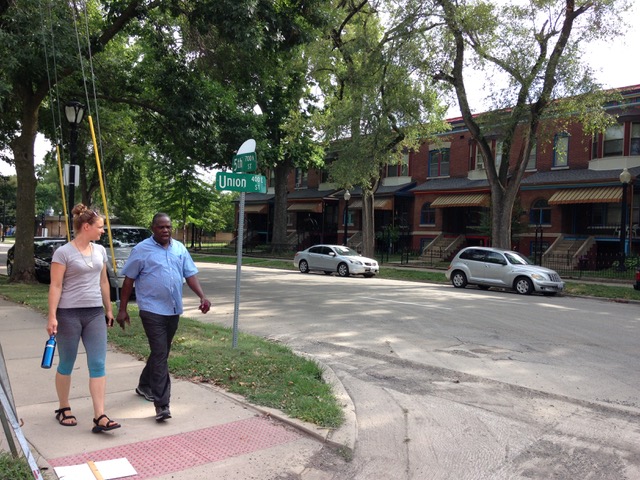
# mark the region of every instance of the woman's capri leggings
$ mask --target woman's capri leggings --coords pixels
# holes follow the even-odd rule
[[[91,307],[89,308],[74,308],[70,309],[58,308],[56,312],[58,321],[58,326],[56,338],[59,358],[57,372],[63,375],[71,375],[77,355],[80,338],[82,340],[86,353],[90,378],[104,377],[106,373],[105,366],[107,343],[107,329],[103,307]]]

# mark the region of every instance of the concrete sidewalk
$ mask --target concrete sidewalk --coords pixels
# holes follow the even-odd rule
[[[40,368],[42,353],[47,336],[45,329],[46,318],[34,310],[0,299],[0,340],[23,433],[32,446],[32,452],[45,479],[57,479],[53,467],[126,457],[139,474],[128,479],[249,479],[296,478],[322,480],[322,473],[308,466],[311,458],[329,443],[352,450],[356,440],[356,425],[353,405],[341,385],[327,368],[327,381],[331,383],[345,408],[347,421],[341,429],[333,431],[290,419],[277,410],[255,407],[215,387],[173,379],[171,410],[173,418],[161,424],[155,421],[153,404],[136,395],[134,390],[144,363],[110,348],[107,354],[107,387],[106,410],[110,417],[122,424],[122,428],[99,434],[91,433],[93,413],[88,387],[88,376],[84,351],[81,346],[72,379],[71,408],[79,423],[74,427],[60,426],[53,416],[58,406],[54,383],[57,354],[52,370]],[[8,450],[4,437],[0,437],[0,450]]]

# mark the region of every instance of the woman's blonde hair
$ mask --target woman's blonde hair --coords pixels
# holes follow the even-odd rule
[[[95,210],[89,208],[83,204],[78,204],[72,209],[74,231],[79,232],[85,223],[92,225],[100,216]]]

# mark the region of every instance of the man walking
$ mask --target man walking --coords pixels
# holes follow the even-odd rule
[[[183,313],[182,290],[183,278],[194,293],[200,298],[200,309],[204,314],[210,310],[211,304],[206,298],[196,275],[198,271],[188,251],[182,243],[171,238],[172,232],[172,224],[169,216],[164,213],[155,213],[151,227],[153,236],[141,242],[133,248],[131,254],[121,272],[125,275],[121,296],[121,303],[116,320],[124,331],[125,323],[130,324],[127,307],[135,281],[136,299],[138,304],[140,317],[150,346],[150,354],[138,382],[136,393],[155,403],[156,421],[161,422],[171,417],[170,406],[171,383],[168,367],[168,358],[173,338],[178,328],[179,316]]]

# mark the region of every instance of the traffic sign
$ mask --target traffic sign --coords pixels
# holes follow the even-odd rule
[[[257,168],[257,157],[255,152],[247,152],[235,155],[232,160],[232,166],[233,172],[240,173],[242,172],[245,173],[255,172]]]
[[[266,177],[262,175],[224,172],[218,172],[216,176],[216,189],[221,190],[258,193],[266,193]]]

